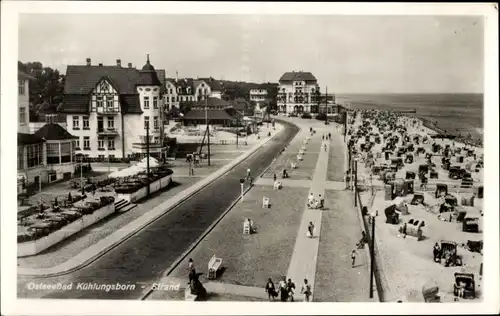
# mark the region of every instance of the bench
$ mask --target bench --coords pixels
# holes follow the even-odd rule
[[[283,187],[282,182],[279,181],[275,181],[273,186],[273,190],[279,190]]]
[[[243,234],[246,235],[250,235],[251,233],[250,226],[249,222],[247,222],[245,221],[243,225]]]
[[[215,279],[216,277],[217,272],[220,268],[222,263],[222,259],[217,257],[216,257],[215,253],[211,258],[208,263],[208,279]]]
[[[262,208],[269,208],[270,206],[270,198],[264,196],[262,202]]]

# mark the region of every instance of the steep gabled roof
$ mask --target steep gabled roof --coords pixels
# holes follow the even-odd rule
[[[64,91],[64,94],[89,94],[94,88],[97,83],[104,77],[108,77],[116,86],[116,88],[120,94],[136,94],[136,85],[139,79],[139,71],[135,68],[124,68],[116,66],[96,66],[74,65],[68,65],[67,67]]]
[[[202,80],[207,84],[209,85],[212,91],[222,91],[222,85],[220,81],[215,79],[211,77],[207,78],[198,78],[198,80]]]
[[[279,82],[298,81],[305,81],[309,82],[313,81],[317,81],[317,80],[311,72],[303,72],[301,71],[297,72],[293,71],[291,72],[287,72],[282,75],[279,81]]]
[[[68,131],[58,124],[54,123],[50,123],[46,124],[33,135],[37,137],[46,140],[65,140],[78,138],[78,137],[71,135]]]

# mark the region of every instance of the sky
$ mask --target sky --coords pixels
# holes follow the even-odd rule
[[[212,77],[219,79],[259,82],[277,82],[283,73],[289,71],[309,71],[315,75],[322,90],[338,93],[483,93],[484,51],[483,18],[478,16],[357,16],[335,15],[183,15],[161,14],[154,15],[96,14],[21,14],[19,21],[19,58],[22,62],[37,61],[64,72],[68,64],[85,64],[86,58],[92,58],[92,64],[114,65],[119,58],[124,66],[130,62],[137,67],[142,67],[146,59],[146,54],[150,54],[151,63],[158,69],[165,69],[168,77],[193,77]]]

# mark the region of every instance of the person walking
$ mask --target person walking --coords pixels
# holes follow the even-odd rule
[[[314,236],[314,229],[315,227],[312,221],[311,221],[308,226],[308,232],[307,234],[309,238],[313,238]]]
[[[247,179],[251,178],[250,177],[251,171],[249,167],[247,170]]]
[[[357,253],[355,249],[354,248],[351,252],[352,266],[353,268],[355,264],[355,261]]]
[[[322,140],[324,141],[325,140],[325,136],[323,134],[322,136]]]
[[[192,282],[196,277],[196,271],[193,260],[191,257],[188,261],[188,268],[187,268],[189,275],[188,273],[189,280],[188,284],[191,284]]]
[[[319,204],[320,208],[323,208],[324,206],[324,198],[320,193],[319,196]]]
[[[304,279],[304,284],[302,286],[301,290],[301,294],[304,294],[305,300],[307,302],[309,302],[309,299],[311,295],[311,287],[309,283],[308,285],[308,280],[306,279]]]
[[[294,302],[294,295],[293,297],[295,290],[295,285],[289,277],[287,284],[287,289],[288,297],[291,302]]]
[[[287,288],[286,277],[282,277],[284,278],[279,282],[280,300],[283,302],[286,302],[288,298]]]
[[[274,299],[277,295],[275,288],[274,283],[273,283],[271,278],[268,278],[268,280],[265,289],[266,293],[268,293],[268,294],[269,301],[274,301]]]
[[[331,140],[331,133],[329,133],[328,136],[329,140]]]
[[[277,176],[275,172],[273,175],[273,182],[276,182],[277,178]]]

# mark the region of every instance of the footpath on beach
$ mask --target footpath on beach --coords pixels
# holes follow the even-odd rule
[[[150,291],[144,297],[149,300],[175,300],[184,299],[184,291],[188,284],[187,272],[188,258],[192,258],[203,285],[209,294],[208,300],[217,300],[268,301],[268,296],[263,288],[270,277],[277,289],[281,278],[291,279],[295,286],[294,301],[304,301],[304,296],[300,292],[305,278],[313,290],[309,301],[328,302],[366,302],[379,300],[376,294],[374,299],[369,299],[369,258],[366,249],[358,249],[354,267],[351,258],[351,252],[361,237],[362,227],[351,192],[345,190],[346,185],[342,178],[346,167],[343,137],[335,124],[325,125],[323,121],[278,117],[298,125],[302,129],[244,196],[207,235],[200,244],[196,245],[185,257],[184,261],[171,271],[167,271],[157,284],[180,285],[180,291]],[[222,272],[214,279],[207,279],[207,264],[214,255],[222,260]],[[311,192],[317,200],[321,194],[325,201],[323,209],[308,209],[307,198]],[[249,218],[256,224],[256,234],[243,235],[243,221]],[[297,156],[310,132],[310,127],[316,131],[307,142],[302,161],[297,161]],[[276,190],[273,177],[275,173],[282,185],[282,189]],[[314,225],[313,238],[307,235],[309,223]],[[287,169],[290,178],[281,179],[282,169]],[[269,198],[270,208],[263,207],[263,198]],[[291,163],[296,163],[297,169],[291,169]],[[324,138],[330,134],[332,139]]]

